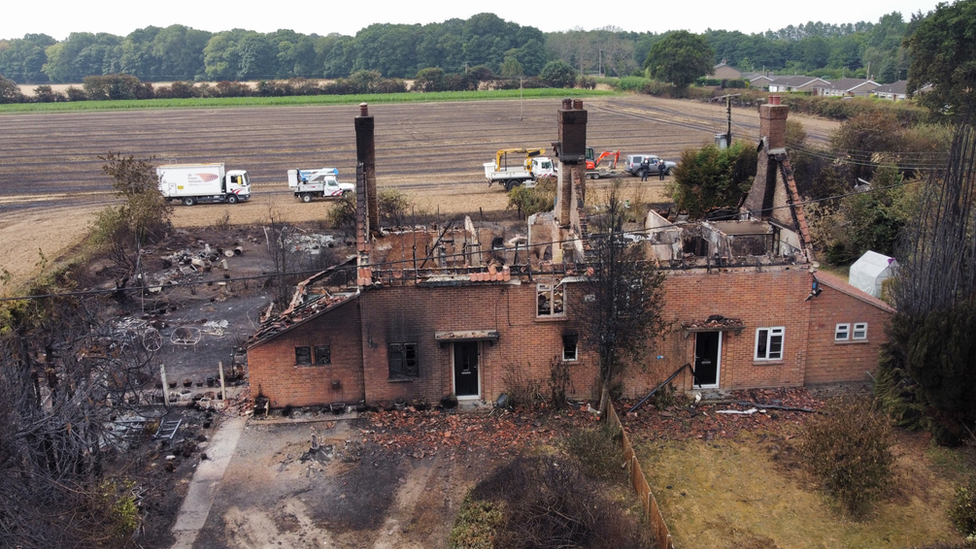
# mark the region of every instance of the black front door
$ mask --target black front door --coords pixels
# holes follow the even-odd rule
[[[695,387],[718,387],[719,375],[719,354],[721,332],[696,332],[695,357]]]
[[[479,387],[478,360],[478,342],[456,342],[454,345],[454,365],[455,393],[457,397],[476,396],[480,395]]]

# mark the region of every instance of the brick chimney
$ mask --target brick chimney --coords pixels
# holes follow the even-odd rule
[[[355,118],[356,143],[357,151],[357,212],[358,222],[366,221],[364,234],[375,235],[379,233],[378,202],[375,175],[375,155],[374,118],[368,114],[368,103],[360,103],[360,116]],[[365,202],[360,206],[360,198],[364,196]],[[360,208],[365,208],[365,217],[363,213]]]
[[[582,183],[585,179],[586,129],[588,114],[583,108],[582,100],[574,100],[567,98],[562,100],[562,108],[557,112],[559,148],[557,152],[560,165],[557,188],[558,201],[557,222],[561,227],[569,226],[572,220],[572,211],[576,205],[573,199],[573,189],[576,185],[583,193]]]
[[[760,137],[767,137],[767,145],[770,150],[785,147],[786,127],[786,123],[789,110],[789,106],[781,104],[781,96],[773,95],[769,97],[769,102],[760,106]]]

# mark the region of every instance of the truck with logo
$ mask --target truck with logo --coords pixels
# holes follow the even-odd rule
[[[338,182],[338,168],[321,168],[319,169],[291,169],[287,171],[288,184],[295,197],[306,203],[310,202],[314,197],[329,198],[341,198],[347,193],[354,193],[356,188],[353,184]]]
[[[200,203],[222,203],[233,204],[249,200],[251,194],[249,177],[246,170],[226,170],[224,163],[206,163],[204,164],[182,164],[158,166],[156,170],[160,192],[168,201],[177,200],[188,206]]]

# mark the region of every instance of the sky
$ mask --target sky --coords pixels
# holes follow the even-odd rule
[[[699,34],[708,29],[759,33],[814,21],[832,24],[854,23],[860,21],[877,22],[882,15],[898,10],[907,22],[913,12],[933,10],[938,2],[934,0],[891,0],[884,2],[853,2],[849,0],[734,2],[711,0],[685,0],[652,3],[642,0],[619,0],[600,10],[598,3],[586,3],[587,8],[569,8],[574,3],[538,2],[528,5],[508,0],[489,2],[474,0],[337,2],[330,1],[271,4],[221,0],[167,0],[163,2],[134,2],[130,0],[96,0],[89,2],[74,0],[46,0],[32,8],[29,3],[18,2],[6,7],[0,21],[0,39],[21,38],[26,34],[43,33],[62,41],[72,32],[105,32],[121,36],[148,26],[164,27],[176,24],[213,32],[240,28],[265,33],[287,28],[303,34],[326,35],[332,33],[354,36],[360,29],[374,23],[425,24],[455,18],[466,19],[478,13],[489,12],[522,26],[533,26],[547,33],[578,29],[591,30],[612,26],[626,31],[662,33],[671,30],[686,30]]]

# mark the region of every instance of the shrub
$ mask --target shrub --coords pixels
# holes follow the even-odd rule
[[[493,549],[493,540],[497,529],[502,523],[502,514],[498,505],[484,501],[473,501],[470,496],[466,496],[450,533],[449,544],[449,549]]]
[[[382,189],[378,194],[379,217],[383,225],[399,227],[405,225],[408,210],[412,208],[413,204],[402,191],[391,188]]]
[[[650,81],[648,78],[640,76],[627,76],[619,79],[617,85],[617,89],[623,91],[642,91]]]
[[[334,202],[327,215],[327,218],[332,228],[343,231],[348,234],[354,234],[356,226],[356,203],[355,198],[351,195],[347,195]]]
[[[507,367],[502,379],[509,399],[509,405],[513,407],[533,407],[543,404],[546,400],[542,390],[541,381],[528,378],[524,372],[530,368],[515,364],[512,364]]]
[[[495,504],[502,510],[502,519],[497,527],[493,548],[546,549],[554,547],[605,549],[625,547],[635,549],[652,547],[653,543],[633,515],[626,514],[618,503],[609,499],[603,486],[583,474],[581,468],[573,461],[551,456],[519,457],[499,468],[472,489],[470,498]]]
[[[569,363],[562,360],[556,355],[550,362],[550,372],[548,384],[550,395],[550,404],[556,409],[563,408],[567,403],[566,394],[571,388],[571,380],[569,370]]]
[[[971,538],[976,537],[976,476],[972,476],[969,480],[967,484],[956,488],[956,492],[954,500],[949,510],[949,514],[950,518],[957,528],[963,535]]]
[[[619,435],[619,431],[611,431],[607,423],[603,423],[601,427],[579,430],[566,436],[562,444],[568,454],[578,460],[589,476],[600,479],[609,480],[615,475],[619,475],[623,461],[619,443],[616,439]]]
[[[874,401],[862,398],[847,397],[829,404],[825,415],[818,416],[809,421],[800,443],[800,451],[805,456],[807,465],[826,491],[834,496],[851,515],[859,515],[865,511],[868,504],[875,500],[889,484],[892,475],[891,428],[888,419],[876,409]]]
[[[556,177],[546,176],[538,180],[535,187],[517,186],[508,192],[509,202],[506,209],[516,209],[519,217],[531,215],[535,213],[553,210],[556,190]]]

